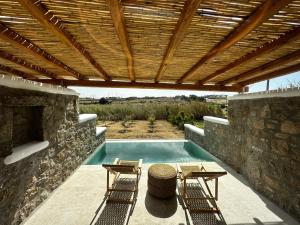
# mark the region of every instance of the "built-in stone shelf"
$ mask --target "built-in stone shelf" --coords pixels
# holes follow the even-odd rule
[[[105,133],[107,129],[106,127],[96,127],[96,137],[100,136],[100,135]]]
[[[208,121],[211,122],[225,125],[229,125],[229,121],[226,119],[215,117],[209,116],[205,116],[203,117],[204,121]]]
[[[184,127],[202,136],[205,136],[204,129],[199,128],[190,124],[184,124]]]
[[[14,163],[23,159],[29,156],[46,148],[49,146],[49,142],[47,141],[40,142],[36,141],[34,141],[32,142],[26,143],[26,144],[18,146],[12,149],[12,154],[7,156],[4,160],[4,164],[8,165]]]
[[[80,114],[79,117],[79,123],[83,123],[91,120],[97,119],[97,114]]]

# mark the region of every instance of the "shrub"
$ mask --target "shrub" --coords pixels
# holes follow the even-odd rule
[[[224,117],[224,115],[220,105],[209,103],[198,102],[181,102],[161,103],[157,102],[151,103],[148,102],[144,103],[136,103],[124,104],[120,103],[112,104],[100,105],[96,104],[84,105],[80,105],[80,113],[96,113],[99,120],[109,120],[120,121],[124,120],[124,118],[128,117],[132,118],[129,120],[147,120],[150,114],[154,116],[156,120],[166,120],[172,122],[179,113],[179,112],[183,112],[185,117],[192,117],[196,120],[202,120],[203,116],[211,116]]]
[[[182,111],[180,112],[176,115],[175,116],[171,115],[168,119],[168,121],[172,123],[172,124],[177,126],[180,129],[184,129],[184,125],[185,123],[194,124],[194,116],[191,114],[186,114],[186,113]]]
[[[154,131],[155,115],[154,114],[150,114],[148,117],[149,124],[150,130],[151,133],[155,132]]]
[[[104,105],[105,104],[109,104],[109,101],[105,98],[100,98],[99,103],[100,104]]]

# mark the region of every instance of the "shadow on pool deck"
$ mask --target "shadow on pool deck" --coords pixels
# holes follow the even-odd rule
[[[239,224],[241,223],[237,224],[228,224],[231,225],[284,225],[287,223],[283,222],[263,222],[256,218],[253,218],[254,222],[255,223],[245,223]]]
[[[117,199],[125,201],[129,201],[134,199],[134,192],[124,192],[114,191],[108,198],[108,193],[106,193],[103,200],[96,211],[95,215],[89,225],[108,225],[106,224],[121,225],[128,224],[130,216],[131,216],[135,206],[136,201],[133,201],[133,203],[125,203],[107,202],[107,199]],[[128,187],[132,186],[131,188],[135,186],[136,178],[122,178],[118,180],[117,179],[115,188],[124,188],[124,183]]]
[[[145,206],[148,212],[152,215],[156,217],[163,218],[168,218],[175,214],[177,209],[177,196],[172,197],[167,199],[161,199],[154,197],[150,194],[147,192],[145,199]]]
[[[187,223],[187,224],[191,224],[189,220],[191,220],[193,225],[226,225],[226,224],[221,211],[219,214],[215,213],[205,212],[206,213],[196,212],[189,212],[186,208],[182,199],[179,196],[181,206],[185,212]],[[194,197],[201,198],[207,197],[203,191],[204,190],[200,182],[196,182],[198,183],[191,183],[187,184],[187,193],[190,197]],[[190,205],[192,206],[190,207],[195,208],[208,209],[212,207],[212,205],[209,200],[203,200],[205,199],[201,200],[198,200]]]
[[[163,214],[155,208],[158,204],[147,195],[147,172],[151,164],[143,164],[141,179],[139,183],[139,191],[136,205],[132,206],[128,204],[116,205],[106,204],[105,200],[106,182],[106,170],[99,166],[82,166],[71,176],[36,210],[32,214],[23,224],[30,225],[67,225],[124,224],[140,225],[142,224],[157,225],[161,224],[166,225],[191,225],[191,223],[205,225],[214,225],[216,220],[212,214],[191,214],[182,207],[182,202],[179,197],[174,198],[178,203],[169,203],[173,208]],[[214,162],[209,163],[203,163],[208,168],[219,170],[219,166],[229,172],[219,182],[219,200],[217,203],[226,221],[227,225],[300,225],[300,224],[270,201],[253,190],[242,176],[234,171],[224,163]],[[177,212],[172,214],[175,207]]]

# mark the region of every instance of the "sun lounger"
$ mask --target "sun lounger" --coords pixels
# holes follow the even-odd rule
[[[177,169],[178,177],[181,183],[181,189],[178,191],[183,200],[188,210],[192,212],[206,212],[221,213],[217,206],[216,202],[218,198],[218,178],[228,173],[225,171],[208,171],[201,165],[177,165]],[[188,191],[189,185],[187,181],[190,179],[197,180],[200,186],[198,178],[202,178],[203,182],[204,183],[208,193],[201,187],[200,195],[196,196],[195,194],[195,190],[192,190],[193,195],[189,195]],[[215,195],[213,195],[211,191],[207,182],[215,179]]]
[[[102,165],[107,171],[107,201],[111,202],[122,203],[132,203],[136,201],[137,194],[138,190],[138,184],[141,174],[142,158],[138,161],[131,161],[121,160],[117,158],[116,158],[113,164],[102,164]],[[124,196],[120,198],[112,198],[112,194],[115,192],[125,192],[134,193],[133,197],[134,198],[129,200],[123,198]],[[126,178],[121,178],[121,175],[125,175],[135,175],[135,180],[134,178],[129,179],[129,176],[126,176]],[[110,175],[111,173],[114,177],[112,181],[112,183],[110,186]]]

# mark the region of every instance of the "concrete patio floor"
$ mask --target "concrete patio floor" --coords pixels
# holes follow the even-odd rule
[[[220,221],[219,217],[213,214],[190,213],[183,209],[181,199],[177,196],[168,200],[159,200],[152,197],[147,193],[147,170],[151,164],[143,164],[142,175],[139,184],[139,191],[137,201],[133,210],[129,204],[107,204],[103,201],[106,188],[106,170],[100,166],[93,166],[83,165],[58,188],[41,206],[36,209],[28,219],[23,222],[24,225],[68,225],[111,224],[116,225],[127,224],[131,225],[142,224],[186,225],[190,224],[209,225],[217,224],[240,225],[299,225],[299,223],[271,202],[251,189],[245,179],[223,163],[217,162],[211,163],[202,163],[207,167],[218,170],[221,167],[229,173],[219,179],[219,199],[217,203],[222,213],[224,220]]]

